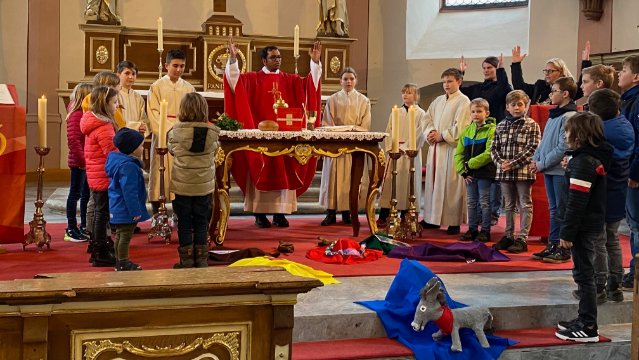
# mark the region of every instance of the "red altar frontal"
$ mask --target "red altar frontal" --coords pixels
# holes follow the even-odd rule
[[[3,206],[0,206],[0,243],[22,243],[24,235],[25,187],[26,163],[26,108],[19,105],[16,89],[14,85],[6,85],[15,104],[0,104],[0,189],[2,189]]]

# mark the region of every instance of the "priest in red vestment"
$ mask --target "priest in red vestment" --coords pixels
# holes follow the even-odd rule
[[[279,49],[274,46],[268,46],[262,49],[261,54],[263,68],[256,72],[241,73],[236,59],[237,50],[231,38],[229,44],[229,59],[225,67],[224,88],[224,105],[226,114],[242,123],[244,129],[255,129],[262,120],[276,120],[276,114],[273,108],[274,98],[273,90],[276,85],[283,99],[290,108],[304,108],[308,111],[319,111],[321,104],[321,93],[320,82],[322,70],[320,61],[321,51],[321,44],[317,41],[310,50],[310,76],[303,78],[295,74],[287,74],[280,70],[282,59]],[[294,158],[287,156],[271,157],[247,151],[233,153],[233,162],[231,173],[245,195],[244,210],[254,213],[257,226],[263,228],[272,226],[265,214],[273,214],[273,225],[280,227],[288,227],[288,222],[284,215],[297,211],[297,197],[306,191],[312,181],[316,168],[316,159],[312,157],[306,165],[300,165]],[[322,118],[318,114],[317,121]]]

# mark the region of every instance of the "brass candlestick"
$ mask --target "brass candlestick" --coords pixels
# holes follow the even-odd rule
[[[35,211],[33,219],[29,224],[30,228],[29,232],[24,235],[23,246],[23,251],[25,250],[27,245],[35,243],[39,251],[42,251],[45,244],[49,250],[50,248],[51,236],[46,230],[46,222],[43,215],[42,209],[44,202],[42,198],[44,165],[44,158],[50,151],[50,147],[42,147],[36,146],[35,150],[39,157],[39,166],[37,170],[38,174],[37,193],[35,204]]]
[[[389,156],[392,161],[392,168],[391,175],[392,173],[391,188],[391,202],[390,214],[388,218],[387,235],[395,240],[399,234],[400,230],[400,220],[396,206],[398,202],[396,196],[396,187],[397,165],[397,160],[402,156],[403,152],[401,149],[397,152],[389,152]]]
[[[295,74],[298,74],[298,60],[300,56],[301,55],[294,55],[295,63]]]
[[[417,237],[421,237],[422,231],[422,227],[418,221],[415,191],[415,157],[420,153],[416,150],[407,150],[405,152],[411,162],[410,168],[409,185],[409,204],[406,216],[405,216],[402,228],[405,229],[404,234],[404,239],[410,238],[412,240]]]
[[[165,172],[164,159],[165,155],[168,154],[168,148],[158,148],[154,149],[159,156],[160,190],[160,195],[158,200],[159,204],[159,207],[154,226],[151,229],[148,235],[148,242],[156,236],[164,239],[166,244],[170,244],[171,240],[171,234],[172,230],[168,222],[167,210],[165,205],[166,201],[165,193],[164,172]]]
[[[158,73],[158,79],[161,79],[162,77],[163,68],[162,59],[163,49],[158,49],[159,58]]]

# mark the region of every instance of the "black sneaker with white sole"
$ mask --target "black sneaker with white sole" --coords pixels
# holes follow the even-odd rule
[[[579,342],[599,342],[599,335],[596,326],[589,327],[585,326],[575,326],[563,330],[559,330],[555,332],[556,337],[562,340],[574,341]]]

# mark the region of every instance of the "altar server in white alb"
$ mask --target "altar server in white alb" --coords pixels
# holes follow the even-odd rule
[[[341,71],[340,78],[342,90],[330,96],[326,103],[325,109],[323,113],[322,126],[332,126],[351,125],[356,126],[366,131],[370,131],[371,119],[370,102],[368,98],[356,90],[357,78],[356,71],[350,67],[346,67]],[[321,226],[328,226],[336,223],[336,212],[341,211],[342,221],[347,224],[351,224],[349,209],[349,197],[352,160],[351,155],[344,155],[337,158],[324,157],[320,191],[320,205],[327,209],[326,218],[321,222]],[[367,186],[367,181],[360,188],[360,208],[364,208]],[[368,173],[364,168],[364,174]],[[365,175],[363,178],[368,179]]]
[[[426,112],[426,140],[430,146],[428,151],[425,176],[424,205],[424,219],[421,223],[424,228],[438,228],[442,226],[448,226],[447,232],[451,235],[460,234],[460,224],[466,219],[465,186],[463,178],[455,171],[454,158],[458,139],[464,129],[470,122],[470,100],[458,90],[462,82],[462,74],[458,69],[450,68],[443,72],[441,78],[445,94],[438,97],[433,101]]]
[[[195,88],[189,83],[181,78],[185,68],[186,56],[180,49],[173,49],[168,51],[166,56],[165,67],[168,74],[155,81],[150,87],[147,102],[147,111],[152,133],[152,148],[150,162],[149,191],[148,196],[153,208],[154,217],[158,212],[160,191],[159,158],[155,152],[158,142],[159,135],[166,136],[166,134],[159,134],[160,112],[160,104],[162,100],[168,101],[166,130],[170,130],[177,122],[177,116],[182,98],[188,93],[195,92]],[[165,195],[167,200],[175,198],[168,191],[173,161],[173,156],[167,153],[164,163],[166,168],[164,174]]]
[[[120,89],[118,95],[118,102],[127,127],[140,132],[147,136],[150,132],[148,125],[148,118],[146,114],[146,105],[144,100],[140,94],[133,89],[137,77],[138,69],[135,63],[125,60],[117,64],[117,73],[120,80]]]
[[[405,84],[401,91],[403,104],[398,110],[399,115],[398,128],[400,150],[409,150],[409,145],[410,122],[409,111],[414,111],[415,137],[415,148],[419,152],[412,163],[416,169],[413,179],[416,199],[417,215],[419,215],[422,183],[422,157],[421,150],[425,141],[426,112],[416,104],[419,100],[419,92],[416,84]],[[411,160],[405,155],[397,160],[396,197],[398,202],[397,209],[403,216],[408,209],[410,192],[410,174]],[[378,222],[378,227],[385,227],[387,219],[390,213],[392,190],[392,172],[390,160],[388,160],[380,201],[380,212]],[[384,140],[384,148],[387,153],[392,150],[392,138],[387,136]],[[393,134],[392,112],[386,128],[386,133]],[[414,110],[409,109],[414,105]]]

